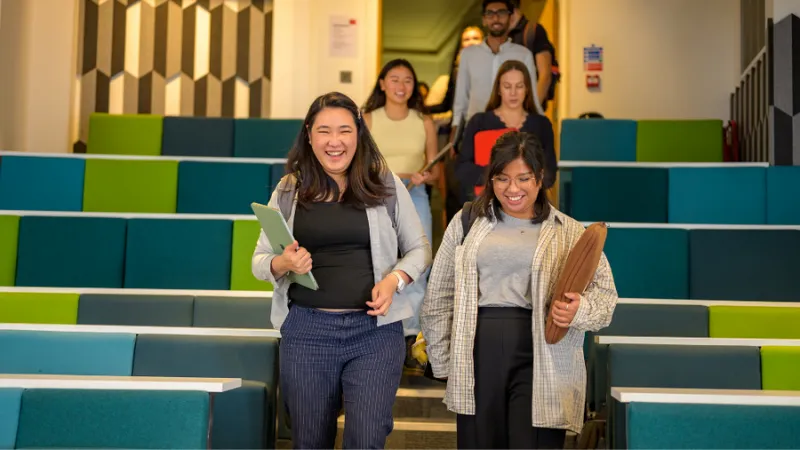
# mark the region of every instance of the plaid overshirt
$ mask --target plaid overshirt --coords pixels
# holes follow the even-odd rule
[[[533,374],[532,427],[567,429],[578,433],[582,430],[585,400],[586,371],[583,353],[585,331],[596,331],[610,324],[618,297],[608,261],[604,253],[593,280],[582,296],[580,304],[567,335],[557,344],[547,344],[544,337],[545,315],[554,286],[570,251],[584,231],[583,225],[552,207],[550,216],[543,222],[531,269],[533,320],[532,334],[534,355]],[[460,211],[449,224],[434,261],[421,311],[421,328],[427,343],[427,353],[435,377],[448,378],[444,402],[456,414],[475,415],[473,344],[475,339],[478,305],[478,281],[477,254],[482,241],[494,228],[497,222],[495,217],[477,218],[462,245],[463,232]]]

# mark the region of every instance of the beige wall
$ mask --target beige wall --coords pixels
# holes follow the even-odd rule
[[[793,14],[800,17],[800,0],[767,0],[766,5],[766,16],[774,19],[775,23],[779,21],[790,14]]]
[[[339,91],[350,96],[360,105],[366,100],[377,75],[379,44],[379,2],[372,0],[273,0],[273,50],[271,112],[272,118],[303,118],[312,102],[317,96],[332,91]],[[352,58],[333,57],[329,55],[330,38],[329,23],[331,14],[356,19],[357,25],[357,55]],[[352,71],[352,83],[340,83],[339,71]]]
[[[679,0],[657,1],[631,0],[606,0],[602,2],[579,0],[561,0],[560,62],[563,68],[562,87],[568,91],[561,104],[561,118],[577,117],[582,112],[597,111],[610,118],[654,119],[683,118],[712,118],[727,119],[729,115],[729,96],[738,83],[740,74],[740,28],[739,3],[728,0]],[[585,86],[585,73],[583,69],[583,48],[594,44],[604,48],[604,69],[601,73],[602,89],[599,93],[589,92]]]
[[[71,124],[70,120],[76,57],[75,49],[78,14],[78,0],[2,0],[0,20],[0,112],[0,149],[45,152],[70,152]]]

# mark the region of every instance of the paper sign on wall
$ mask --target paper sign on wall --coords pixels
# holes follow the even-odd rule
[[[342,16],[330,16],[330,47],[329,52],[331,57],[335,57],[354,58],[358,56],[357,39],[357,20]]]
[[[584,61],[584,71],[603,71],[603,47],[597,47],[593,43],[591,47],[584,47],[583,55]]]

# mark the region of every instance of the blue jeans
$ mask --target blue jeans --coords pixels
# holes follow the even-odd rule
[[[378,327],[376,318],[363,312],[328,312],[293,305],[281,328],[280,357],[280,382],[286,409],[291,419],[292,446],[299,449],[334,448],[338,415],[344,400],[345,420],[343,448],[348,449],[384,448],[386,439],[393,429],[393,407],[401,379],[406,348],[400,321]]]
[[[405,336],[415,336],[421,331],[419,317],[422,302],[425,295],[427,284],[427,280],[429,273],[429,268],[420,278],[407,287],[405,292],[414,312],[413,316],[403,321],[404,332]],[[432,215],[430,205],[429,198],[424,185],[415,186],[409,191],[412,201],[419,216],[429,242],[432,244]]]

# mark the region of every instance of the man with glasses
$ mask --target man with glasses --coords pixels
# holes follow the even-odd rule
[[[511,0],[484,0],[482,4],[484,26],[489,33],[482,43],[463,49],[456,84],[456,91],[454,100],[452,125],[454,132],[451,136],[451,141],[457,134],[456,129],[463,129],[463,125],[477,112],[485,111],[491,92],[495,76],[500,66],[507,60],[519,60],[525,64],[532,78],[532,83],[536,86],[537,80],[532,53],[524,46],[512,43],[508,36],[514,6]],[[538,94],[534,88],[534,99],[539,113],[544,114]]]

